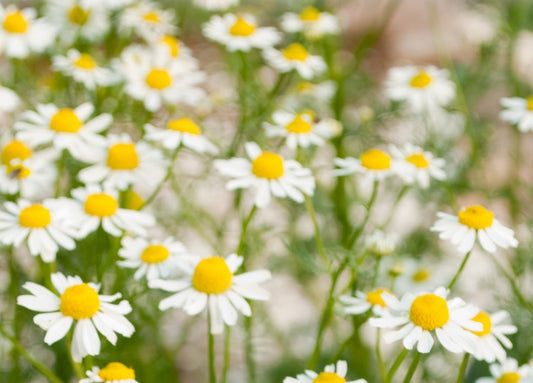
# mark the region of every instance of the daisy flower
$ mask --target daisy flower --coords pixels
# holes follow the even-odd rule
[[[448,105],[455,97],[455,84],[450,80],[448,71],[431,66],[421,67],[408,66],[404,67],[397,67],[390,69],[385,84],[385,92],[388,98],[395,101],[404,101],[414,112],[430,112],[441,107]]]
[[[134,332],[134,326],[123,316],[131,312],[131,306],[125,299],[116,304],[111,303],[122,297],[120,293],[112,295],[102,295],[98,294],[100,286],[92,283],[84,283],[79,276],[66,276],[60,273],[55,273],[51,275],[52,283],[59,295],[40,285],[27,281],[22,287],[32,294],[17,297],[17,304],[37,312],[42,312],[33,318],[34,323],[46,331],[44,342],[51,345],[66,336],[75,321],[71,349],[72,357],[75,362],[81,362],[82,358],[88,355],[99,355],[101,345],[98,331],[112,344],[116,345],[117,333],[129,338]]]
[[[118,253],[124,260],[117,262],[120,266],[128,268],[136,268],[137,270],[134,275],[135,280],[141,279],[145,274],[148,280],[153,280],[159,278],[166,278],[177,268],[180,257],[189,256],[190,254],[182,243],[176,240],[172,237],[167,237],[164,241],[152,240],[148,240],[140,237],[134,238],[126,236],[121,241],[122,246]]]
[[[392,294],[391,291],[385,288],[378,288],[368,292],[356,291],[355,297],[344,295],[339,297],[340,302],[345,306],[344,309],[345,314],[357,315],[365,313],[371,310],[375,315],[382,316],[386,308],[386,304],[382,297],[382,293],[387,293]]]
[[[305,36],[312,39],[318,38],[328,34],[338,34],[340,31],[339,21],[336,16],[326,12],[321,12],[314,7],[308,6],[302,10],[299,14],[295,13],[287,13],[282,16],[281,26],[284,31],[289,32],[304,32]]]
[[[423,188],[429,188],[431,178],[439,180],[443,180],[446,178],[446,174],[443,169],[445,162],[443,159],[434,157],[432,153],[425,151],[421,148],[410,144],[406,144],[401,149],[391,145],[390,151],[393,156],[398,162],[403,165],[405,171],[400,172],[400,176],[409,184],[416,183]]]
[[[273,27],[258,27],[257,23],[254,17],[248,14],[237,15],[233,14],[227,14],[222,16],[216,15],[211,18],[203,27],[203,32],[206,37],[223,45],[230,51],[250,51],[251,48],[257,48],[262,49],[273,46],[279,42],[281,37],[280,33]]]
[[[529,365],[518,366],[518,363],[515,359],[509,358],[500,363],[496,363],[489,366],[492,377],[485,377],[477,379],[475,383],[533,383],[533,368]]]
[[[68,199],[62,198],[60,199],[48,199],[40,203],[33,204],[26,200],[20,199],[16,202],[5,202],[3,206],[5,211],[0,212],[0,242],[6,245],[20,246],[22,242],[26,240],[30,253],[34,256],[39,255],[44,262],[53,262],[60,247],[70,250],[74,249],[76,245],[74,240],[77,236],[77,229],[67,222],[72,205]]]
[[[262,151],[257,144],[249,142],[244,147],[250,160],[242,158],[234,158],[227,160],[215,160],[214,165],[223,175],[234,178],[226,184],[226,188],[230,190],[253,187],[256,191],[255,205],[260,208],[266,207],[270,202],[272,195],[279,198],[289,198],[301,204],[304,200],[304,195],[313,195],[315,186],[315,180],[310,170],[302,167],[300,163],[293,160],[285,160],[278,154],[267,151]]]
[[[8,113],[14,111],[20,104],[20,99],[16,92],[0,84],[0,112]]]
[[[216,146],[211,143],[202,133],[201,128],[192,120],[188,118],[180,118],[169,120],[165,129],[157,128],[151,124],[145,124],[146,135],[145,138],[150,141],[154,141],[159,143],[165,148],[172,151],[177,149],[178,147],[183,146],[199,153],[204,153],[217,154],[218,150]]]
[[[90,119],[95,107],[89,103],[85,103],[75,108],[59,108],[52,104],[38,104],[35,111],[27,111],[21,114],[20,119],[14,126],[17,138],[33,146],[52,143],[53,147],[59,151],[67,150],[73,157],[85,162],[95,161],[97,153],[105,143],[105,138],[98,134],[111,125],[112,121],[112,115],[105,113]]]
[[[182,64],[196,67],[197,65],[196,59],[192,55],[191,50],[187,47],[177,38],[171,35],[164,35],[163,37],[159,37],[155,42],[159,47],[163,49],[172,59],[180,61],[187,61],[191,63],[184,63]]]
[[[325,103],[330,102],[335,94],[336,90],[336,84],[332,81],[326,81],[318,83],[314,83],[306,81],[300,83],[295,87],[295,91],[299,97],[308,98],[312,98],[318,103]]]
[[[225,10],[239,3],[239,0],[194,0],[193,3],[194,4],[199,7],[210,11],[220,11]]]
[[[347,371],[347,365],[346,361],[341,360],[335,364],[327,365],[323,372],[317,373],[310,370],[306,370],[304,374],[300,374],[295,377],[297,378],[287,377],[283,380],[283,383],[366,383],[366,380],[362,379],[348,381],[345,379]]]
[[[135,372],[133,368],[130,368],[119,362],[112,362],[107,364],[104,368],[94,367],[90,370],[86,372],[87,378],[81,379],[78,383],[138,383],[135,379]]]
[[[163,178],[166,172],[167,162],[163,157],[160,151],[151,147],[146,143],[142,141],[134,143],[128,134],[122,134],[120,135],[109,135],[106,149],[94,165],[88,167],[81,170],[78,176],[80,180],[86,184],[99,183],[103,182],[104,188],[124,190],[134,183],[142,182],[152,187],[158,184]]]
[[[177,29],[174,24],[174,14],[170,11],[161,9],[151,2],[146,1],[142,1],[137,4],[130,7],[126,8],[121,16],[121,27],[132,30],[139,36],[148,41],[156,39],[163,35],[176,33]]]
[[[424,292],[434,288],[447,282],[447,264],[443,264],[435,262],[424,262],[419,260],[407,258],[403,258],[400,260],[395,260],[393,265],[389,269],[389,275],[396,277],[395,290],[399,293],[409,292],[414,293]]]
[[[269,296],[268,292],[257,284],[259,284],[270,279],[272,274],[267,270],[259,270],[236,275],[235,273],[242,263],[244,258],[231,253],[226,259],[216,256],[205,258],[197,257],[189,257],[179,264],[185,274],[184,278],[173,280],[164,280],[158,279],[149,281],[149,287],[177,293],[162,300],[159,304],[159,309],[164,310],[171,308],[182,308],[189,315],[196,315],[205,309],[209,310],[211,333],[216,334],[223,332],[224,324],[231,326],[235,325],[238,319],[237,310],[246,316],[251,316],[251,309],[245,298],[255,300],[267,300]]]
[[[386,256],[391,254],[395,251],[398,241],[397,236],[391,234],[387,234],[380,230],[375,230],[372,234],[367,236],[365,240],[365,245],[368,251],[369,251],[375,255],[382,256]]]
[[[457,216],[441,212],[437,213],[438,219],[430,230],[438,232],[441,239],[447,239],[451,240],[452,244],[456,245],[461,253],[467,253],[472,250],[477,237],[482,248],[488,252],[495,253],[497,246],[505,249],[518,246],[518,241],[514,236],[514,232],[500,223],[494,216],[493,212],[479,205],[473,205],[461,209]]]
[[[114,84],[119,80],[118,76],[110,70],[99,66],[90,54],[86,53],[81,53],[74,49],[70,49],[65,56],[58,55],[53,57],[53,66],[55,70],[73,78],[76,82],[80,82],[88,89],[94,89],[98,86],[106,87]]]
[[[310,79],[316,75],[320,74],[326,70],[326,64],[322,57],[317,55],[311,55],[301,43],[293,43],[280,51],[273,48],[268,48],[263,51],[264,58],[271,66],[280,72],[284,73],[296,70],[303,79]]]
[[[483,326],[483,330],[473,333],[479,337],[477,350],[474,355],[479,360],[483,360],[491,363],[497,360],[502,363],[506,360],[506,352],[504,348],[512,349],[512,342],[507,338],[507,335],[516,333],[517,329],[515,326],[501,323],[509,320],[509,314],[505,311],[499,311],[491,314],[481,311],[471,320],[481,323]]]
[[[395,296],[388,294],[381,294],[389,310],[390,316],[378,318],[371,318],[369,322],[372,326],[380,328],[395,328],[402,326],[399,330],[389,332],[384,335],[385,341],[389,343],[403,339],[404,348],[411,350],[416,347],[417,351],[421,353],[429,353],[435,343],[432,334],[435,334],[441,345],[452,353],[471,352],[475,349],[477,338],[471,331],[482,331],[482,324],[473,320],[474,316],[480,311],[476,307],[466,304],[462,299],[458,298],[447,300],[448,290],[441,286],[432,293],[424,293],[417,295],[406,293],[399,301]]]
[[[501,104],[504,109],[500,114],[500,118],[504,121],[516,125],[521,132],[533,131],[533,96],[524,99],[519,97],[505,98],[501,99]]]
[[[365,152],[358,158],[347,157],[343,159],[339,158],[334,158],[334,163],[339,168],[333,171],[336,176],[342,176],[357,173],[363,175],[364,179],[363,182],[367,182],[384,179],[393,174],[398,170],[397,162],[388,154],[381,150],[377,149],[372,149]]]

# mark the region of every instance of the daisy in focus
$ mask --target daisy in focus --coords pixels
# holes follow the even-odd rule
[[[227,160],[215,160],[214,165],[223,175],[234,178],[225,185],[228,190],[255,188],[255,205],[260,208],[266,207],[270,202],[272,196],[280,198],[289,198],[299,203],[304,202],[304,195],[312,196],[315,188],[315,180],[310,170],[293,160],[285,160],[278,154],[267,151],[262,151],[257,144],[250,142],[245,145],[245,149],[250,160],[243,158],[234,158]]]
[[[140,2],[125,9],[121,16],[121,22],[120,24],[122,28],[133,30],[135,34],[141,37],[147,41],[151,41],[158,38],[163,35],[169,34],[173,34],[178,31],[174,24],[174,14],[169,10],[163,10],[151,2],[147,1],[140,1]]]
[[[533,383],[533,367],[530,365],[524,365],[519,367],[518,363],[515,359],[509,358],[502,362],[493,364],[489,366],[492,377],[485,377],[477,379],[475,383]]]
[[[478,346],[475,355],[476,359],[485,361],[491,363],[497,360],[502,363],[506,361],[506,352],[504,348],[512,349],[512,344],[506,335],[515,334],[518,329],[513,325],[501,323],[509,320],[510,316],[506,311],[499,311],[491,314],[481,311],[471,320],[481,323],[483,326],[483,330],[473,333],[478,336]]]
[[[293,43],[282,50],[278,50],[273,48],[268,48],[263,51],[264,58],[271,66],[281,73],[289,72],[293,70],[297,71],[300,76],[305,79],[310,79],[324,72],[327,66],[323,58],[317,55],[311,55],[304,46],[299,43]]]
[[[243,51],[247,52],[254,48],[264,49],[268,47],[271,47],[279,42],[281,38],[280,34],[274,27],[258,27],[256,20],[253,16],[246,14],[239,15],[231,14],[226,14],[222,16],[214,15],[203,27],[203,32],[206,37],[223,45],[230,51]]]
[[[18,297],[17,304],[33,311],[42,312],[33,318],[34,322],[46,332],[44,343],[51,345],[65,337],[74,324],[71,350],[73,361],[80,363],[85,356],[90,355],[94,356],[100,353],[101,344],[98,332],[102,334],[111,344],[115,345],[117,341],[117,333],[129,338],[135,330],[133,325],[123,316],[131,312],[131,305],[124,299],[117,304],[111,303],[122,297],[120,293],[112,295],[98,295],[99,285],[91,283],[84,283],[79,276],[66,276],[60,273],[55,273],[51,275],[52,283],[59,295],[40,285],[27,281],[22,287],[32,295],[23,295]]]
[[[193,4],[201,8],[211,11],[220,11],[225,10],[239,3],[239,0],[193,0]]]
[[[385,302],[382,297],[382,293],[387,293],[392,294],[392,292],[385,288],[378,288],[369,292],[356,291],[355,295],[354,297],[345,295],[339,297],[340,302],[344,305],[344,314],[357,315],[365,313],[372,310],[373,314],[379,316],[383,316],[387,308]]]
[[[498,247],[505,249],[518,246],[518,242],[514,235],[514,231],[501,224],[494,216],[493,212],[480,205],[474,205],[462,208],[456,216],[441,212],[436,214],[439,218],[431,228],[432,231],[438,232],[441,239],[451,240],[452,244],[458,246],[458,250],[462,253],[467,253],[471,251],[477,239],[484,250],[493,254]]]
[[[310,5],[302,10],[299,14],[295,13],[287,13],[282,16],[281,27],[286,32],[303,32],[307,38],[316,39],[329,34],[338,34],[340,31],[339,21],[336,16],[326,12],[321,12]]]
[[[384,179],[389,176],[395,174],[398,169],[398,163],[390,155],[383,151],[378,149],[372,149],[365,152],[358,158],[348,157],[343,159],[341,158],[334,158],[334,164],[339,168],[334,170],[334,175],[339,176],[343,176],[353,174],[361,174],[365,183]]]
[[[104,368],[94,367],[90,370],[86,372],[87,378],[81,379],[78,383],[138,383],[135,379],[135,372],[133,368],[128,367],[123,364],[119,362],[112,362],[107,364]]]
[[[410,144],[406,144],[401,149],[391,145],[390,151],[393,156],[406,170],[400,173],[405,182],[411,184],[415,183],[424,189],[429,187],[431,178],[439,180],[443,180],[446,178],[446,174],[443,169],[445,162],[442,158],[434,158],[432,153],[425,151],[421,148]]]
[[[524,99],[519,97],[505,98],[501,99],[501,104],[504,109],[500,114],[500,118],[504,121],[517,126],[521,132],[526,132],[533,131],[533,96]]]
[[[325,367],[323,372],[317,373],[307,369],[304,374],[297,375],[296,378],[286,377],[283,381],[283,383],[365,383],[368,381],[361,379],[346,381],[347,365],[346,361],[341,360],[334,364],[328,365]]]
[[[226,259],[216,256],[205,258],[197,257],[189,257],[179,264],[185,275],[182,279],[164,280],[158,279],[149,281],[149,287],[171,292],[175,294],[162,300],[159,304],[160,310],[166,310],[170,308],[181,308],[189,315],[195,315],[207,308],[209,312],[211,334],[219,334],[224,330],[224,324],[232,326],[237,323],[238,311],[247,316],[251,316],[251,308],[245,299],[258,300],[268,300],[269,293],[258,285],[272,278],[269,270],[258,270],[236,275],[235,273],[243,262],[243,258],[232,253]]]
[[[433,333],[444,348],[453,353],[471,352],[476,349],[477,339],[473,331],[483,331],[483,324],[472,320],[479,311],[476,307],[466,304],[462,299],[458,298],[447,300],[448,292],[443,286],[430,293],[424,293],[417,295],[406,293],[399,301],[395,296],[388,294],[382,294],[383,299],[390,311],[388,316],[379,318],[371,318],[369,322],[371,326],[390,329],[401,326],[400,329],[386,333],[384,337],[386,342],[391,343],[402,339],[404,347],[409,350],[416,348],[419,353],[429,353],[434,345]]]

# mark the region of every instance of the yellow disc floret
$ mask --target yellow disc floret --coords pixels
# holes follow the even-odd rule
[[[448,305],[445,299],[435,294],[425,294],[417,297],[413,302],[410,309],[410,318],[411,322],[425,330],[430,331],[441,327],[448,323],[450,317]]]
[[[162,262],[168,258],[170,254],[169,250],[165,246],[161,245],[150,245],[145,248],[141,255],[141,260],[146,263],[153,264]]]
[[[117,362],[110,362],[107,366],[103,368],[98,372],[98,376],[105,382],[112,382],[126,380],[131,380],[135,379],[135,373],[133,369],[128,367],[121,363]]]
[[[420,169],[429,167],[429,163],[423,153],[415,153],[405,158],[406,161],[412,164],[416,167]]]
[[[168,71],[164,69],[157,68],[151,70],[146,76],[145,81],[148,86],[153,89],[162,90],[168,87],[172,84],[172,79]]]
[[[161,22],[161,20],[159,16],[155,11],[150,11],[152,12],[148,12],[143,15],[143,19],[146,21],[157,24]]]
[[[387,307],[382,297],[382,293],[386,292],[390,293],[390,290],[389,290],[385,288],[378,288],[378,289],[368,292],[367,295],[366,299],[368,303],[372,304],[373,306],[378,305],[383,307]]]
[[[22,34],[26,32],[28,28],[28,22],[24,16],[20,11],[16,11],[7,14],[4,19],[3,24],[3,28],[6,32],[14,34]]]
[[[19,214],[19,224],[24,227],[33,229],[44,228],[48,226],[51,222],[51,214],[49,210],[43,206],[39,204],[34,204],[21,210]]]
[[[391,157],[384,152],[378,149],[371,149],[360,156],[361,165],[366,168],[372,170],[383,170],[390,169],[391,165]]]
[[[144,201],[142,197],[136,192],[132,190],[128,190],[126,194],[125,202],[125,206],[127,209],[134,210],[138,210],[144,205]]]
[[[246,37],[252,35],[255,31],[257,27],[246,20],[242,17],[238,17],[236,21],[231,27],[229,31],[230,34],[234,36]]]
[[[83,125],[82,121],[78,117],[72,109],[68,108],[62,108],[57,111],[52,117],[49,124],[49,128],[54,131],[62,133],[75,133],[79,131]]]
[[[529,96],[526,100],[527,104],[527,108],[529,111],[533,111],[533,95]]]
[[[431,274],[431,273],[427,268],[423,268],[418,270],[412,275],[412,280],[415,282],[420,283],[425,281],[430,278]]]
[[[23,161],[29,158],[32,154],[32,150],[26,145],[22,141],[12,140],[3,147],[1,154],[1,163],[4,165],[8,165],[15,159]]]
[[[160,43],[167,45],[169,49],[170,53],[172,57],[177,57],[179,56],[180,48],[179,40],[178,39],[174,37],[169,35],[165,35],[164,37],[160,39]]]
[[[300,14],[300,19],[303,21],[317,21],[320,17],[320,13],[315,7],[309,6],[308,5]]]
[[[78,320],[90,318],[94,316],[98,311],[100,307],[100,300],[97,291],[87,283],[67,287],[60,298],[60,310],[63,315],[71,317]]]
[[[285,126],[285,129],[289,132],[298,134],[311,132],[310,131],[312,130],[312,125],[301,116],[304,114],[298,114],[290,123]]]
[[[188,118],[182,118],[178,119],[172,120],[168,122],[167,128],[171,130],[177,131],[194,135],[200,135],[201,131],[200,127],[192,120]]]
[[[87,214],[99,217],[101,218],[105,217],[109,217],[114,215],[118,208],[118,202],[115,198],[108,194],[104,193],[99,193],[95,194],[92,194],[87,197],[84,205],[84,209]]]
[[[460,223],[470,228],[477,229],[484,229],[492,226],[494,218],[494,213],[490,211],[479,205],[476,205],[465,208],[459,212],[458,217]]]
[[[74,5],[70,10],[68,14],[68,17],[70,21],[74,24],[76,24],[82,26],[86,24],[90,16],[90,10],[87,10],[83,8],[78,5]]]
[[[291,44],[282,51],[283,56],[287,59],[293,61],[305,61],[309,55],[306,49],[299,43],[295,43]]]
[[[23,179],[29,177],[31,174],[31,170],[21,164],[16,164],[18,165],[10,165],[6,166],[6,173],[10,178],[15,179]]]
[[[223,258],[214,256],[215,257],[206,258],[200,261],[196,267],[192,279],[192,285],[197,291],[209,294],[220,294],[228,290],[232,284],[232,278],[233,276],[228,266]]]
[[[90,55],[86,53],[82,53],[76,61],[74,61],[74,65],[79,68],[82,69],[87,70],[91,70],[95,69],[97,65],[91,55]]]
[[[516,383],[520,382],[521,376],[521,375],[515,372],[506,372],[497,379],[496,383]]]
[[[132,170],[138,167],[139,163],[139,159],[134,143],[119,143],[110,147],[108,151],[107,162],[108,167],[114,170]]]
[[[421,71],[413,77],[410,82],[410,86],[417,88],[424,88],[430,85],[432,81],[433,81],[431,77],[428,73],[424,71]]]
[[[484,328],[480,331],[471,331],[471,332],[480,337],[490,334],[492,329],[492,322],[490,317],[487,313],[480,311],[477,315],[472,318],[471,320],[482,324]]]
[[[344,383],[347,381],[346,380],[335,373],[331,372],[322,372],[311,382],[314,383]]]
[[[277,179],[283,176],[284,172],[284,167],[283,160],[281,156],[275,153],[265,151],[260,155],[253,160],[252,165],[252,173],[256,176],[260,178]]]

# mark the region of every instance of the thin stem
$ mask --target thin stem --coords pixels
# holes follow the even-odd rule
[[[420,361],[421,355],[420,353],[416,352],[416,353],[411,363],[407,373],[404,380],[403,379],[403,383],[410,383],[418,365]]]
[[[315,235],[315,240],[318,252],[325,262],[328,258],[328,257],[324,246],[318,222],[311,198],[305,194],[305,205],[313,224]]]
[[[248,383],[256,383],[256,367],[254,355],[254,350],[252,340],[252,317],[245,317],[245,336],[246,334],[245,343],[245,347],[246,361],[248,376]]]
[[[246,218],[242,222],[241,229],[241,233],[237,250],[236,254],[238,255],[242,255],[244,248],[246,244],[246,235],[248,227],[254,215],[257,210],[257,206],[255,204],[250,211],[250,212]]]
[[[65,165],[65,150],[63,150],[60,155],[57,165],[58,168],[57,172],[57,176],[55,186],[55,193],[54,191],[55,198],[59,197],[61,194],[61,178],[63,171],[64,173]]]
[[[381,350],[381,329],[377,327],[376,338],[376,342],[375,349],[380,369],[382,379],[383,383],[387,381],[387,375],[385,363],[383,357]]]
[[[172,174],[172,169],[173,171],[175,161],[180,150],[181,146],[178,146],[174,151],[172,155],[171,160],[167,169],[165,176],[157,186],[152,193],[144,202],[139,209],[140,210],[141,210],[153,202],[153,201],[156,197],[165,183],[169,180]]]
[[[465,256],[460,266],[455,275],[451,281],[448,286],[448,289],[451,290],[457,281],[462,272],[465,267],[466,263],[467,263],[472,251],[471,249]]]
[[[215,358],[214,341],[214,337],[211,331],[211,314],[208,309],[207,327],[208,347],[208,353],[209,357],[208,361],[209,375],[209,383],[216,383],[216,373]]]
[[[408,350],[404,348],[397,357],[393,363],[393,364],[389,370],[388,375],[387,373],[387,378],[386,383],[391,382],[396,372],[401,365],[408,353]]]
[[[367,205],[367,211],[362,223],[355,229],[353,233],[349,238],[345,247],[350,250],[356,243],[364,229],[370,217],[372,208],[376,200],[378,192],[379,180],[374,181],[374,182],[371,196]]]
[[[390,223],[390,222],[394,216],[394,214],[403,198],[406,194],[410,187],[410,185],[404,185],[401,189],[396,198],[389,212],[389,215],[382,225],[379,228],[383,230],[387,228]]]
[[[456,381],[456,383],[461,383],[463,380],[466,370],[467,366],[469,361],[470,355],[469,353],[465,353],[463,360],[461,364],[460,368]]]
[[[230,354],[231,336],[231,328],[230,326],[226,326],[225,336],[224,343],[224,361],[222,373],[222,378],[221,382],[226,383],[227,381],[227,376],[230,366],[231,352]]]

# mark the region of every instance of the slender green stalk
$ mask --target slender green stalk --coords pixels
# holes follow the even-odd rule
[[[387,228],[395,213],[400,203],[403,199],[410,187],[409,185],[404,185],[399,192],[389,212],[389,214],[387,218],[379,228],[383,230]]]
[[[66,154],[65,156],[65,151],[64,149],[61,153],[57,163],[57,175],[54,194],[55,198],[59,197],[61,194],[61,178],[65,168],[65,160]]]
[[[245,335],[246,333],[245,342],[245,356],[247,368],[248,376],[248,383],[256,383],[257,379],[256,365],[254,355],[254,350],[252,340],[253,331],[252,324],[252,317],[245,317]]]
[[[357,227],[347,241],[345,247],[349,249],[353,248],[363,231],[370,217],[372,208],[376,200],[378,192],[379,181],[377,179],[374,183],[371,196],[367,205],[367,211],[362,223]]]
[[[456,383],[461,383],[463,380],[468,364],[470,356],[470,354],[469,353],[465,353],[463,360],[461,364],[460,368],[456,381]]]
[[[403,379],[403,383],[410,383],[420,361],[421,355],[420,353],[416,352],[416,353],[411,363],[407,373],[404,380]]]
[[[408,353],[407,349],[403,348],[402,350],[393,363],[387,374],[387,378],[386,383],[391,382],[395,374],[403,362]]]
[[[211,315],[208,309],[207,326],[208,350],[208,359],[209,379],[209,383],[216,383],[216,373],[215,356],[214,341],[214,337],[211,331]]]
[[[250,211],[248,215],[242,222],[241,229],[241,233],[237,250],[236,254],[241,255],[242,255],[243,252],[246,244],[246,235],[248,227],[254,215],[257,210],[257,206],[255,204]]]
[[[448,286],[448,289],[451,290],[454,286],[462,272],[465,267],[466,263],[467,263],[472,251],[471,249],[464,257],[462,262],[459,268],[451,281]]]
[[[309,215],[313,223],[314,230],[315,234],[315,240],[318,252],[325,262],[327,262],[328,258],[323,242],[318,222],[311,198],[305,194],[305,205],[307,209]]]
[[[227,383],[227,376],[230,366],[231,352],[230,354],[231,336],[231,327],[226,325],[225,329],[224,350],[224,361],[222,373],[222,377],[221,382],[223,383]]]
[[[165,183],[169,180],[172,175],[172,173],[177,156],[182,146],[178,146],[174,151],[172,155],[171,160],[168,166],[165,176],[157,186],[152,193],[144,202],[139,209],[140,210],[141,210],[153,202],[153,201],[156,197]]]
[[[383,357],[381,350],[381,329],[377,327],[376,338],[376,343],[375,348],[376,354],[380,369],[381,377],[383,382],[386,383],[387,379],[387,375],[385,363]]]

